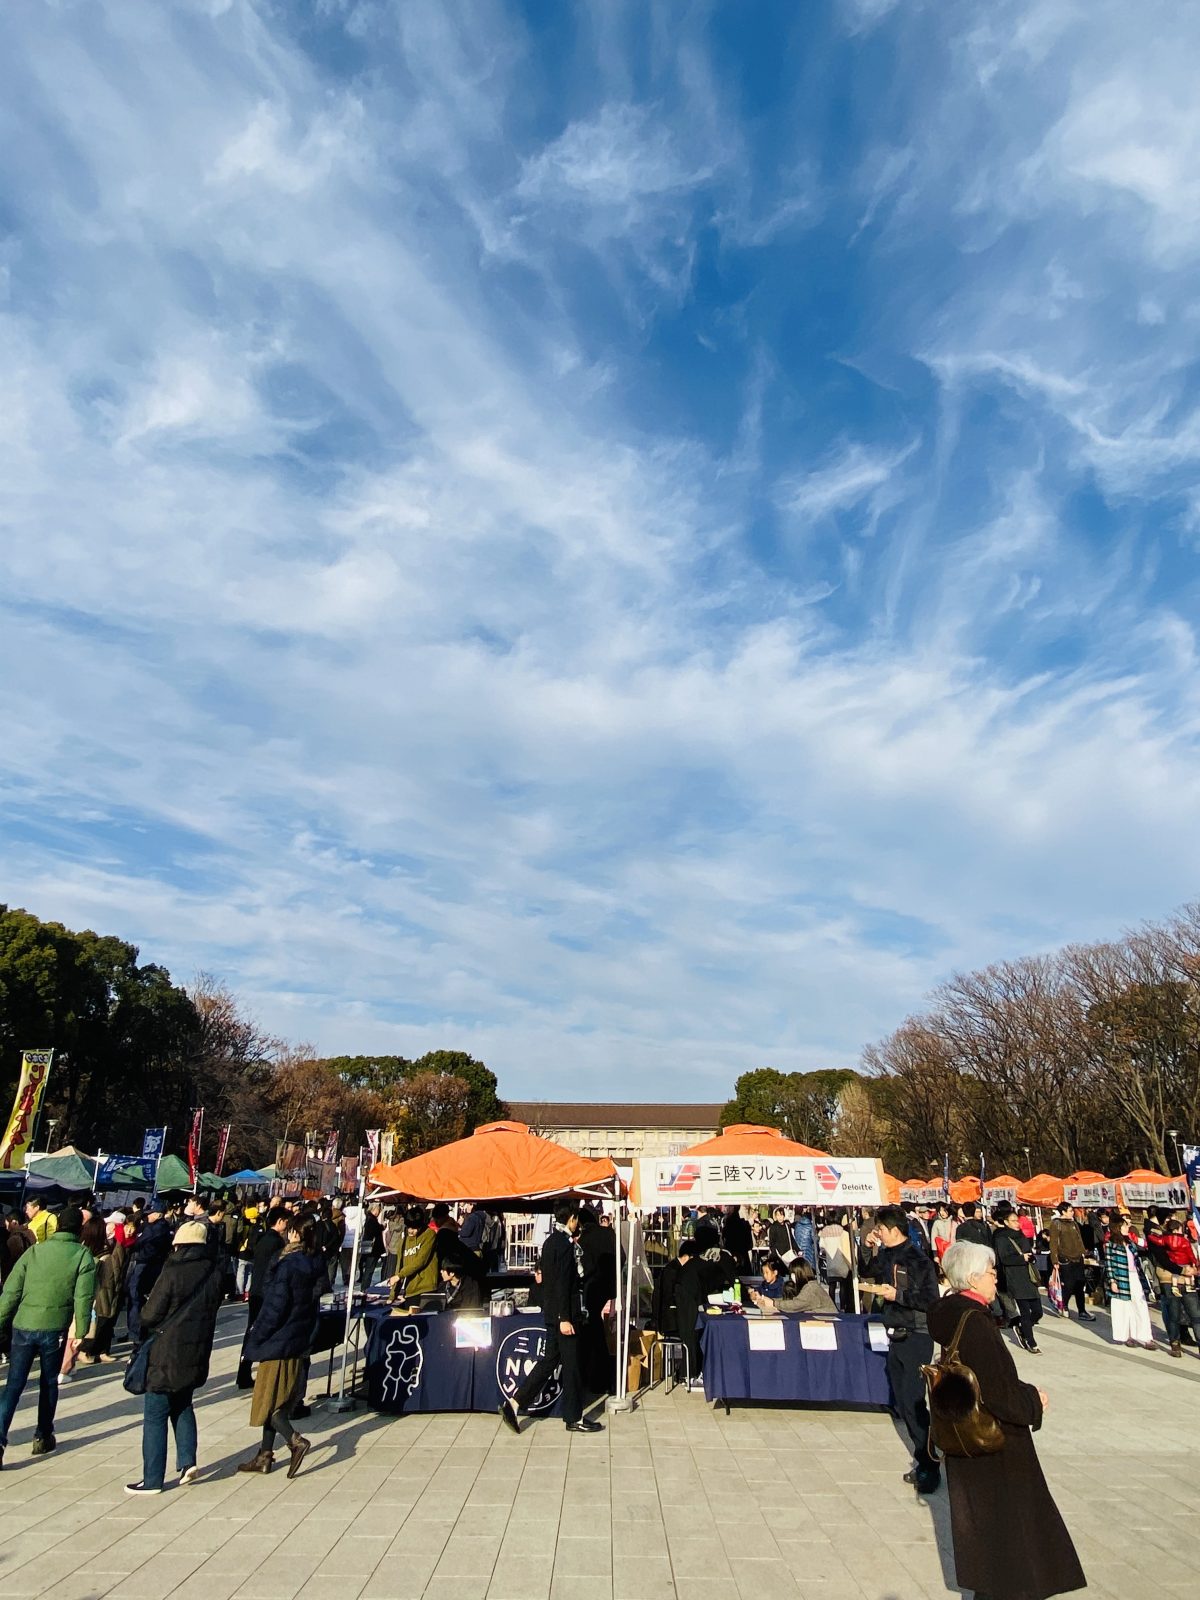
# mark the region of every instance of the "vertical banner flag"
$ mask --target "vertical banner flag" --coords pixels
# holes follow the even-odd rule
[[[144,1130],[141,1159],[145,1161],[152,1161],[156,1163],[161,1160],[165,1150],[166,1126],[158,1128]]]
[[[391,1131],[386,1131],[381,1134],[380,1149],[380,1160],[386,1165],[393,1165],[394,1155],[395,1134]]]
[[[1200,1145],[1185,1145],[1182,1150],[1183,1160],[1194,1222],[1200,1229]]]
[[[984,1153],[980,1152],[980,1157],[979,1178],[981,1190],[981,1203],[985,1197],[982,1192],[986,1181],[986,1167]]]
[[[950,1165],[948,1151],[944,1154],[943,1173],[942,1192],[944,1200],[949,1202],[950,1198]]]
[[[200,1151],[204,1113],[203,1106],[194,1111],[187,1149],[189,1171],[191,1184],[194,1190],[198,1181]]]
[[[32,1141],[42,1104],[54,1050],[27,1050],[22,1052],[21,1073],[12,1112],[0,1146],[0,1171],[20,1171],[24,1169],[26,1156]]]
[[[214,1174],[219,1177],[222,1175],[231,1132],[232,1124],[228,1122],[221,1130],[214,1169]]]
[[[366,1137],[367,1164],[368,1172],[380,1159],[382,1129],[367,1129],[364,1137]]]

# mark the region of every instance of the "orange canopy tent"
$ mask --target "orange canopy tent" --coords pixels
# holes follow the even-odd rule
[[[787,1138],[779,1129],[764,1125],[738,1124],[723,1128],[718,1135],[688,1148],[684,1153],[690,1157],[697,1154],[718,1156],[727,1155],[827,1157],[830,1153]]]
[[[1171,1181],[1166,1175],[1147,1169],[1136,1169],[1115,1180],[1119,1184],[1165,1184]]]
[[[1108,1182],[1106,1175],[1098,1172],[1086,1170],[1081,1170],[1070,1174],[1063,1180],[1064,1184],[1075,1185],[1083,1185]]]
[[[1001,1174],[984,1182],[983,1189],[985,1198],[990,1190],[999,1188],[1016,1190],[1020,1188],[1021,1180],[1012,1174]]]
[[[1018,1198],[1021,1203],[1042,1208],[1057,1206],[1064,1199],[1064,1184],[1062,1179],[1056,1178],[1049,1174],[1040,1173],[1018,1187]]]
[[[889,1205],[899,1205],[901,1201],[901,1186],[900,1181],[885,1172],[883,1176],[883,1190],[885,1203]]]
[[[480,1126],[469,1136],[425,1154],[393,1165],[376,1164],[369,1173],[373,1193],[388,1192],[428,1201],[463,1201],[543,1200],[562,1194],[614,1195],[619,1182],[615,1165],[606,1158],[586,1158],[548,1139],[538,1137],[523,1122],[503,1121]]]
[[[950,1198],[956,1204],[961,1204],[965,1202],[979,1202],[981,1195],[980,1179],[974,1175],[970,1175],[951,1182],[950,1188]]]

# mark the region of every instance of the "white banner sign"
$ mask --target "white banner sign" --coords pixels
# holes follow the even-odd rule
[[[1017,1204],[1017,1190],[1013,1187],[997,1185],[987,1185],[983,1191],[983,1204],[990,1207],[1005,1202],[1015,1205]]]
[[[907,1185],[901,1187],[900,1193],[902,1202],[923,1205],[934,1205],[943,1202],[946,1198],[942,1185],[917,1186]]]
[[[1070,1206],[1083,1208],[1109,1206],[1117,1205],[1116,1183],[1106,1182],[1064,1185],[1064,1198]]]
[[[738,1156],[722,1158],[706,1157],[638,1158],[639,1203],[642,1209],[672,1206],[754,1204],[878,1206],[884,1202],[882,1164],[869,1158],[793,1158]]]
[[[1186,1185],[1172,1183],[1160,1184],[1139,1184],[1125,1183],[1120,1185],[1125,1206],[1139,1208],[1158,1206],[1174,1209],[1186,1209],[1190,1203]]]

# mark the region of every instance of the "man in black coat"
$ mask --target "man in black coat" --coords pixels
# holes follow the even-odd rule
[[[731,1287],[733,1273],[719,1262],[709,1260],[700,1254],[695,1239],[686,1239],[680,1244],[677,1259],[666,1264],[655,1286],[652,1313],[653,1326],[663,1335],[681,1338],[687,1353],[686,1373],[690,1388],[700,1388],[702,1363],[698,1319],[709,1295]],[[731,1267],[730,1257],[722,1257],[723,1261]]]
[[[141,1312],[149,1297],[171,1250],[172,1230],[165,1219],[161,1201],[155,1196],[150,1201],[145,1214],[146,1219],[139,1228],[136,1238],[129,1252],[129,1266],[126,1279],[126,1315],[128,1334],[135,1346],[141,1341]]]
[[[582,1296],[583,1263],[578,1241],[580,1214],[578,1201],[561,1201],[554,1210],[555,1226],[542,1247],[540,1262],[541,1275],[540,1300],[546,1328],[546,1351],[520,1386],[512,1400],[503,1400],[498,1408],[503,1421],[515,1434],[520,1432],[518,1409],[532,1403],[558,1367],[561,1371],[563,1421],[568,1431],[583,1433],[602,1432],[602,1425],[582,1417],[583,1400],[578,1337],[585,1315]]]
[[[977,1215],[977,1206],[971,1202],[965,1202],[960,1209],[960,1218],[955,1235],[955,1242],[968,1242],[983,1245],[990,1248],[992,1243],[990,1229],[985,1221]]]
[[[603,1312],[605,1306],[616,1299],[616,1240],[612,1228],[601,1226],[594,1209],[586,1207],[581,1211],[579,1243],[583,1266],[582,1296],[585,1318],[579,1345],[581,1373],[585,1387],[594,1394],[607,1394],[615,1392],[616,1369],[614,1356],[609,1351],[604,1329]]]
[[[871,1241],[879,1244],[866,1269],[875,1295],[884,1302],[882,1316],[889,1342],[887,1367],[896,1413],[910,1436],[914,1453],[914,1467],[904,1476],[922,1495],[931,1493],[940,1485],[940,1469],[929,1449],[929,1420],[922,1366],[933,1362],[933,1342],[927,1330],[926,1313],[939,1297],[936,1267],[926,1254],[910,1241],[907,1215],[901,1208],[888,1206],[878,1210]]]
[[[447,1216],[439,1220],[435,1238],[435,1252],[440,1270],[453,1266],[460,1277],[466,1276],[481,1285],[485,1275],[481,1258],[463,1242],[458,1227],[453,1218]]]
[[[245,1357],[246,1340],[262,1307],[268,1271],[275,1258],[284,1246],[289,1213],[280,1207],[273,1207],[268,1213],[253,1246],[248,1303],[248,1317],[236,1382],[239,1389],[253,1388],[252,1362]]]
[[[737,1206],[730,1206],[724,1218],[722,1232],[722,1244],[725,1251],[734,1258],[736,1272],[747,1274],[751,1271],[753,1243],[753,1233],[749,1222]]]
[[[175,1437],[180,1484],[190,1483],[197,1474],[197,1431],[193,1400],[194,1391],[207,1381],[218,1310],[223,1296],[223,1280],[219,1262],[214,1257],[205,1222],[195,1218],[178,1227],[172,1249],[143,1308],[140,1322],[145,1333],[157,1332],[148,1352],[143,1420],[143,1476],[138,1482],[125,1486],[131,1496],[153,1495],[162,1492],[167,1460],[168,1420]]]

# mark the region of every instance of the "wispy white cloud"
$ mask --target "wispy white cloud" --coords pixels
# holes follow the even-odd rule
[[[1195,433],[1183,169],[1155,188],[1119,154],[1173,134],[1094,111],[1114,70],[1098,46],[1064,75],[1065,9],[1011,5],[965,39],[941,7],[851,7],[852,48],[877,51],[891,28],[929,70],[893,88],[875,126],[825,129],[818,90],[774,106],[766,139],[704,23],[598,8],[573,73],[524,19],[496,5],[324,6],[309,27],[245,3],[152,14],[131,1],[96,12],[23,11],[0,75],[0,183],[13,223],[0,351],[4,759],[5,899],[133,936],[178,971],[220,969],[281,1029],[335,1049],[463,1044],[492,1060],[510,1093],[606,1093],[719,1094],[743,1067],[848,1060],[949,966],[1011,952],[1016,941],[1088,936],[1171,905],[1196,875],[1195,610],[1169,539],[1185,532]],[[1101,7],[1101,44],[1123,36],[1117,10]]]

